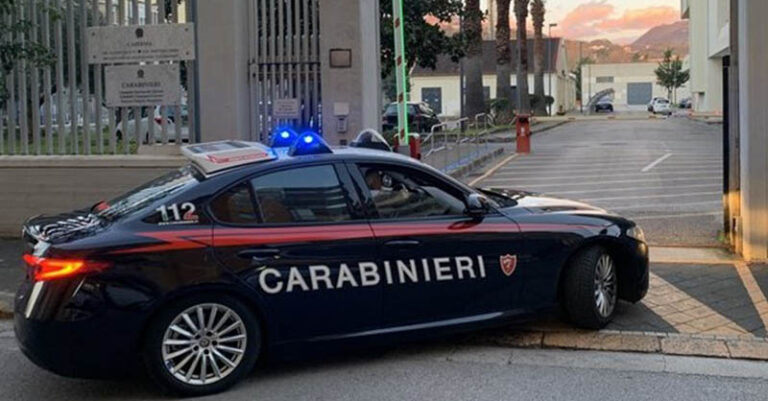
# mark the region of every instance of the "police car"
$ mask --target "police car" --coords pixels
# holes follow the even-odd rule
[[[637,303],[648,289],[648,251],[641,229],[631,221],[585,204],[522,192],[471,188],[419,162],[390,151],[381,137],[368,131],[349,147],[331,148],[317,134],[281,131],[270,146],[236,140],[185,146],[183,151],[190,163],[109,202],[101,202],[87,210],[30,219],[24,226],[26,276],[15,301],[15,332],[22,350],[37,365],[64,376],[100,378],[146,371],[160,386],[184,396],[221,392],[245,376],[263,355],[301,355],[302,349],[365,346],[503,324],[561,305],[569,319],[580,327],[599,329],[612,320],[619,299]]]

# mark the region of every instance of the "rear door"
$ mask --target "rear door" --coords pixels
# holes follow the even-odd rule
[[[224,264],[247,282],[260,299],[272,334],[281,341],[305,340],[320,337],[327,338],[372,329],[380,324],[381,288],[361,278],[360,270],[375,268],[376,243],[369,225],[364,219],[358,198],[343,167],[329,163],[297,167],[267,172],[237,184],[216,197],[211,204],[211,211],[216,221],[213,237],[217,256]]]
[[[381,163],[360,163],[348,165],[357,184],[363,188],[362,197],[370,213],[371,225],[379,245],[379,264],[385,279],[383,306],[384,325],[392,327],[405,327],[415,324],[425,324],[437,326],[457,323],[454,319],[471,321],[494,317],[517,308],[522,282],[515,273],[517,256],[521,251],[520,233],[517,224],[501,214],[493,212],[480,218],[465,216],[464,190],[425,170],[402,165]]]

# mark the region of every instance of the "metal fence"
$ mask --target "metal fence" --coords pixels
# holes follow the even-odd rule
[[[24,22],[30,28],[0,37],[5,43],[38,44],[50,54],[52,63],[36,63],[18,59],[11,72],[0,78],[5,80],[9,96],[0,105],[0,155],[54,155],[127,154],[136,152],[139,146],[160,143],[195,141],[195,63],[191,61],[178,61],[181,71],[182,101],[180,106],[166,106],[160,105],[126,108],[108,108],[104,102],[104,64],[88,64],[86,51],[88,40],[86,33],[87,27],[105,25],[139,25],[193,22],[193,11],[189,1],[180,0],[21,0],[10,15],[0,16],[6,24]]]
[[[489,146],[488,137],[496,127],[493,125],[491,116],[482,112],[472,119],[468,117],[432,126],[429,134],[422,139],[422,153],[423,161],[444,172],[448,172],[487,153],[491,150]]]
[[[250,0],[250,25],[253,30],[250,35],[251,67],[250,65],[251,100],[254,110],[251,124],[253,128],[251,140],[267,141],[269,135],[277,126],[284,125],[295,127],[312,128],[317,131],[322,131],[321,107],[319,43],[319,0]]]

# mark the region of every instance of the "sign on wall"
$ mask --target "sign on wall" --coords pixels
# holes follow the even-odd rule
[[[295,98],[289,98],[285,99],[277,99],[274,101],[273,112],[273,117],[279,119],[298,119],[301,117],[300,112],[300,104],[299,99]]]
[[[90,64],[124,63],[145,62],[195,59],[194,23],[178,24],[133,25],[123,26],[97,26],[87,28],[88,44],[87,48],[88,60]]]
[[[105,100],[108,107],[123,107],[165,105],[179,105],[181,101],[181,89],[178,64],[162,64],[158,65],[131,65],[105,66],[105,85],[106,93]]]

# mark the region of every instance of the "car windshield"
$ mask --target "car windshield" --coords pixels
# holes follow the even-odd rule
[[[660,104],[668,104],[669,102],[668,100],[662,99],[660,101],[659,99],[657,103]]]
[[[386,109],[384,114],[389,115],[396,115],[398,111],[397,108],[397,104],[393,103],[391,105],[390,103]]]
[[[125,194],[106,203],[102,202],[96,205],[92,210],[96,215],[109,221],[113,221],[143,210],[148,206],[159,200],[167,198],[178,193],[184,189],[196,184],[202,179],[202,175],[194,167],[190,165],[168,173],[141,186]]]

